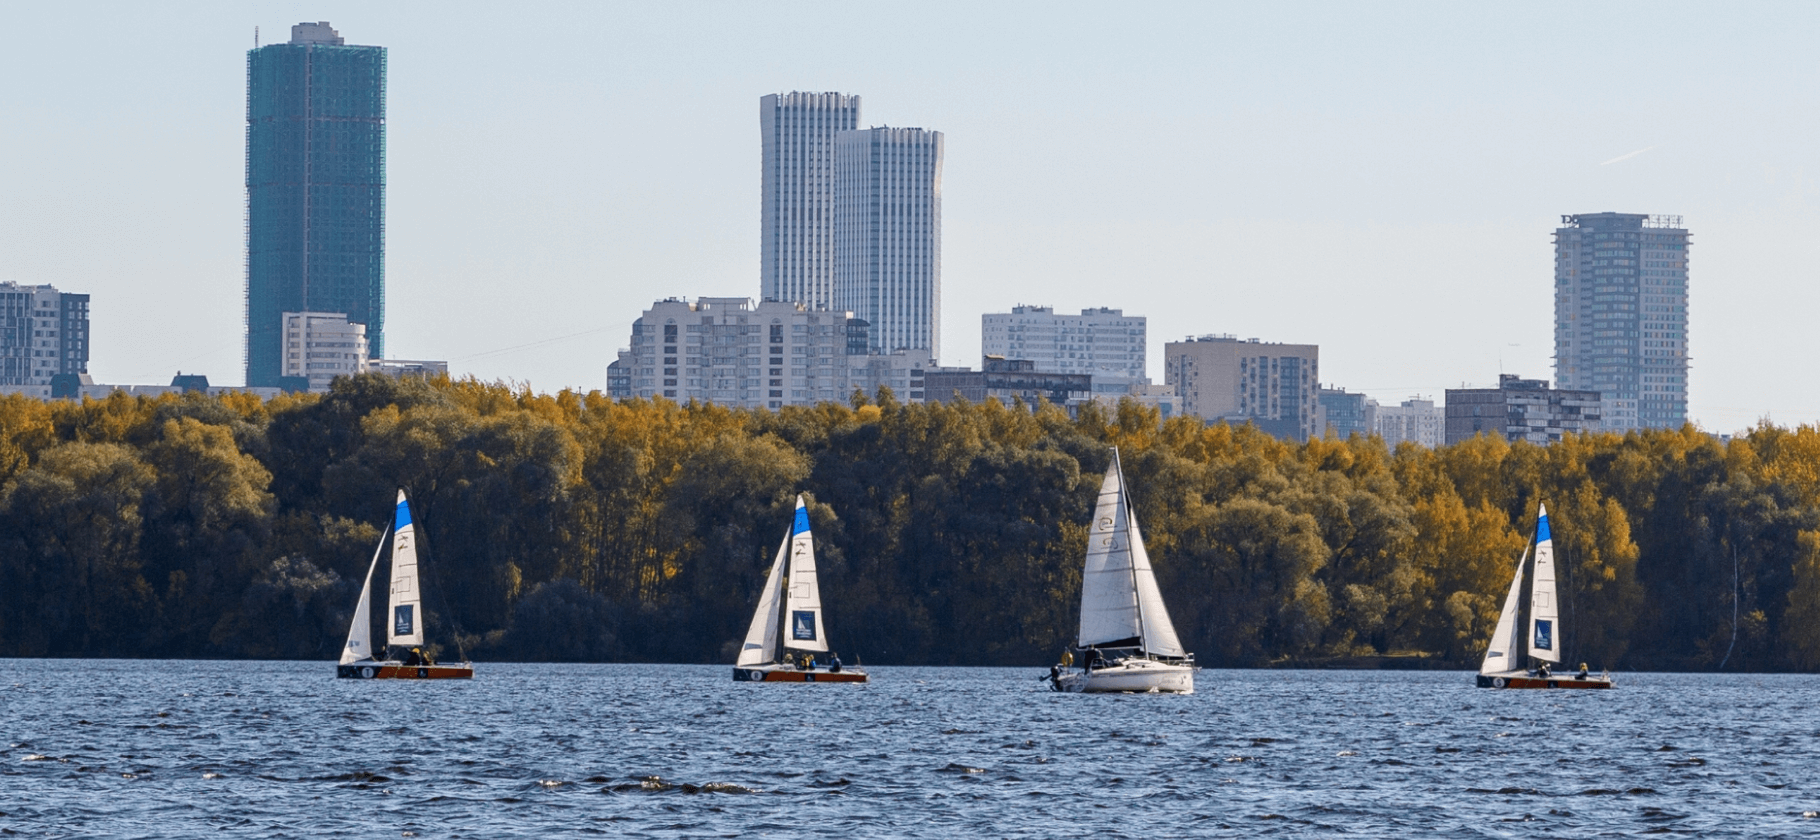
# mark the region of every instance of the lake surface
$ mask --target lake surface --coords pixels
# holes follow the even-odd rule
[[[1772,837],[1820,834],[1820,677],[1783,675],[1621,675],[1615,692],[1521,692],[1474,689],[1471,674],[1453,672],[1201,671],[1196,695],[1085,696],[1050,693],[1035,669],[874,667],[869,686],[733,683],[728,666],[478,664],[472,683],[336,681],[332,663],[0,660],[0,833],[45,837],[532,837],[594,835],[645,837],[1066,837],[1279,836],[1528,837],[1682,835]]]

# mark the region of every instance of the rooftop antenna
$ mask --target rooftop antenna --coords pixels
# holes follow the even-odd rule
[[[259,46],[259,28],[256,24],[255,29],[255,33],[254,44],[256,50]]]

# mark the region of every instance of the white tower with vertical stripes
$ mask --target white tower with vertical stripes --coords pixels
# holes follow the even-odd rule
[[[904,349],[925,350],[939,359],[941,247],[941,181],[943,161],[943,133],[916,128],[877,127],[840,133],[835,145],[835,257],[834,308],[850,311],[870,323],[871,350],[881,353]]]
[[[857,128],[861,97],[847,94],[794,92],[762,96],[760,117],[763,146],[761,277],[762,299],[803,304],[813,310],[833,307],[834,261],[834,141],[838,132]]]

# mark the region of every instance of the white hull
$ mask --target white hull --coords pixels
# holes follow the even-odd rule
[[[1072,672],[1062,675],[1057,682],[1057,690],[1074,693],[1099,693],[1158,692],[1190,694],[1194,692],[1194,667],[1141,659],[1132,659],[1112,665],[1099,667],[1090,673]]]

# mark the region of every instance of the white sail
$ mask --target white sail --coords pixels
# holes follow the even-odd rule
[[[1187,655],[1177,636],[1161,596],[1144,544],[1134,510],[1127,502],[1125,506],[1128,518],[1133,568],[1138,599],[1142,634],[1142,647],[1146,653],[1170,657],[1181,657]]]
[[[828,647],[822,621],[822,607],[820,602],[810,523],[805,503],[799,494],[797,501],[789,545],[790,562],[783,645],[787,648],[817,652],[828,651]]]
[[[401,489],[398,493],[394,525],[389,604],[388,644],[395,646],[417,646],[423,643],[423,620],[414,527],[409,507],[404,493]]]
[[[1080,647],[1118,643],[1135,645],[1143,632],[1139,616],[1138,601],[1133,575],[1130,522],[1122,486],[1122,475],[1115,449],[1113,459],[1103,480],[1088,537],[1088,547],[1082,581],[1082,596],[1078,641]]]
[[[1549,662],[1559,663],[1561,642],[1555,570],[1552,554],[1552,540],[1545,506],[1539,506],[1539,510],[1532,578],[1528,646],[1529,656]]]
[[[782,587],[783,569],[793,534],[787,534],[780,546],[773,564],[766,579],[759,602],[737,660],[739,666],[750,666],[764,664],[776,661],[780,602]]]
[[[340,658],[340,664],[347,664],[372,658],[371,639],[371,587],[374,574],[387,537],[383,532],[363,583],[346,642]]]
[[[1484,674],[1517,670],[1524,666],[1519,662],[1521,649],[1516,631],[1517,614],[1520,604],[1522,579],[1529,555],[1529,547],[1526,546],[1518,564],[1480,670]]]

